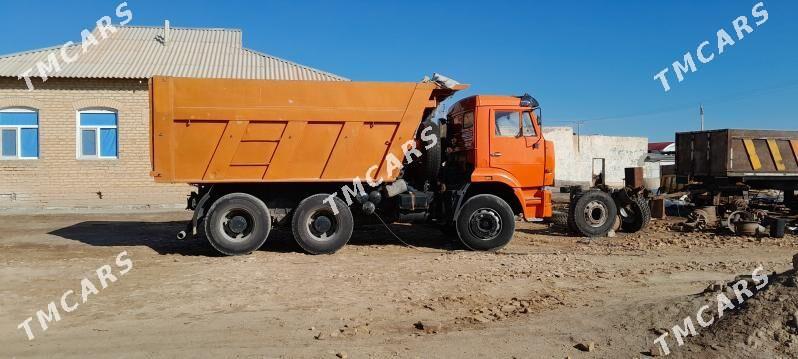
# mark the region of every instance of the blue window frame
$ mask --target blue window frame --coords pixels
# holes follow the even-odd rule
[[[39,136],[38,113],[36,110],[24,108],[10,108],[0,110],[0,159],[37,159],[39,156]]]
[[[113,159],[118,158],[118,115],[116,111],[103,109],[90,109],[78,111],[78,126],[77,157],[83,159]]]

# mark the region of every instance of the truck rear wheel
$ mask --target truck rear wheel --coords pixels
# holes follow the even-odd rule
[[[613,199],[609,194],[599,190],[590,190],[578,194],[574,196],[570,205],[568,222],[570,228],[579,234],[588,237],[597,237],[606,235],[613,227],[617,219],[617,207]]]
[[[354,226],[353,216],[349,207],[341,199],[334,197],[337,213],[333,210],[332,205],[323,201],[330,196],[326,194],[317,194],[305,198],[297,207],[293,214],[292,223],[293,236],[300,247],[307,252],[313,254],[331,254],[339,250],[348,242],[352,235]]]
[[[245,193],[230,193],[216,200],[210,208],[205,219],[205,231],[210,244],[218,251],[226,255],[241,255],[250,253],[260,248],[266,240],[271,230],[271,217],[267,206],[258,198]]]
[[[501,249],[512,239],[515,227],[515,219],[511,207],[499,196],[484,194],[475,196],[467,200],[461,209],[456,222],[457,233],[462,243],[469,249],[484,251],[489,250],[493,251]]]

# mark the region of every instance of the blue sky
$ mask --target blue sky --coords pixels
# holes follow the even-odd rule
[[[129,0],[129,7],[135,15],[130,25],[160,25],[168,18],[173,26],[241,28],[244,32],[244,46],[358,80],[377,81],[415,81],[435,71],[472,85],[462,96],[482,93],[515,95],[529,92],[543,104],[545,125],[568,125],[572,121],[584,121],[583,133],[644,136],[654,141],[671,140],[675,131],[695,130],[698,126],[698,103],[705,103],[707,128],[755,128],[796,129],[796,115],[791,107],[798,97],[798,17],[798,1],[764,1],[770,18],[759,27],[753,24],[752,8],[758,1],[393,1],[171,1]],[[0,31],[5,34],[0,53],[10,53],[61,44],[69,40],[78,41],[81,29],[90,28],[101,15],[113,15],[118,1],[81,0],[80,5],[51,1],[4,1],[0,2]],[[689,51],[695,56],[696,48],[704,39],[711,42],[705,49],[715,49],[715,58],[705,65],[696,61],[698,71],[686,74],[684,82],[676,83],[672,67],[668,75],[672,89],[666,93],[654,76]],[[738,42],[731,21],[744,14],[755,29]],[[718,55],[716,32],[723,27],[737,42]]]

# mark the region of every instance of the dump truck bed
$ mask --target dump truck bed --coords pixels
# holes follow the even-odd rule
[[[397,173],[387,174],[385,158],[390,152],[401,160],[403,156],[402,144],[414,137],[421,121],[436,108],[439,103],[464,86],[448,88],[435,82],[406,83],[296,81],[212,79],[155,77],[150,80],[152,177],[158,182],[208,183],[231,182],[336,182],[364,178],[367,170],[374,165],[378,166],[376,178],[383,177],[386,182],[394,181]]]
[[[677,175],[681,176],[700,177],[780,178],[798,178],[798,131],[724,129],[719,130],[676,133],[676,152]]]

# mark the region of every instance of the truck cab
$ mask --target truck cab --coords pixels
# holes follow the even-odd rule
[[[540,110],[537,100],[528,95],[518,97],[479,95],[462,99],[453,105],[447,116],[445,135],[445,161],[443,182],[448,189],[461,192],[459,196],[467,198],[475,194],[489,193],[499,197],[509,204],[515,214],[528,220],[552,217],[551,194],[545,187],[554,185],[554,147],[552,141],[546,141],[542,132]]]

